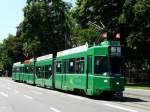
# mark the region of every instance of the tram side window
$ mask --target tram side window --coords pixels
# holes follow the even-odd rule
[[[17,68],[16,66],[15,71],[17,74]]]
[[[95,74],[102,74],[108,72],[108,58],[106,57],[96,56],[95,59]]]
[[[49,65],[48,67],[48,71],[51,76],[52,74],[52,65]]]
[[[23,72],[22,68],[23,70],[23,67],[20,67],[20,70],[19,70],[21,74]]]
[[[41,78],[44,78],[45,76],[44,66],[41,66],[40,72]]]
[[[75,73],[75,59],[70,59],[69,62],[69,73]]]
[[[25,67],[25,73],[27,73],[27,67]]]
[[[20,72],[20,68],[18,66],[16,69],[17,74],[18,73]]]
[[[17,66],[15,69],[15,73],[17,73]]]
[[[56,73],[61,73],[61,68],[62,64],[61,61],[57,61],[59,62],[56,62]]]
[[[69,73],[69,68],[70,64],[69,66],[69,60],[65,60],[64,67],[64,73]]]
[[[62,61],[63,68],[62,73],[67,73],[67,67],[66,69],[67,61],[68,60],[63,60],[63,63]]]
[[[25,71],[26,73],[30,73],[30,67],[28,65],[26,68],[25,66]]]
[[[24,71],[25,69],[23,66],[22,69],[22,73],[26,72]]]
[[[46,65],[45,68],[45,78],[47,79],[49,76],[48,69],[48,65]]]
[[[30,71],[30,73],[34,73],[34,66],[31,66]]]
[[[21,73],[22,69],[22,67],[19,67],[19,73]]]
[[[46,79],[50,78],[50,77],[52,74],[52,66],[50,65],[46,65],[45,68],[45,77]]]
[[[39,78],[41,78],[41,72],[40,74],[41,68],[42,67],[38,66],[36,68],[36,76]]]
[[[28,73],[31,73],[31,67],[29,65],[28,69]]]
[[[76,73],[80,74],[84,73],[84,58],[83,57],[81,58],[77,58],[75,62],[75,69]]]

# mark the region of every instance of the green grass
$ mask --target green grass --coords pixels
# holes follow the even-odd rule
[[[129,84],[125,86],[127,87],[126,88],[141,89],[148,90],[150,90],[150,85],[138,84]]]

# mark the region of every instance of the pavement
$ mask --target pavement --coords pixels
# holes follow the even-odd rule
[[[47,89],[29,85],[12,81],[10,78],[6,78],[0,77],[0,112],[150,112],[150,100],[144,99],[144,98],[129,96],[126,95],[123,101],[111,100],[95,99],[76,95]],[[133,90],[127,89],[125,94],[132,91],[134,92]],[[141,92],[142,94],[144,93],[148,94],[145,92]]]
[[[124,92],[124,94],[129,94],[141,96],[148,97],[150,98],[150,90],[136,89],[130,88],[126,88]]]

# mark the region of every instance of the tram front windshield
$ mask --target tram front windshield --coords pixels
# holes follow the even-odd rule
[[[94,70],[96,75],[107,75],[105,74],[110,75],[117,74],[121,74],[121,58],[117,57],[111,57],[107,58],[109,57],[96,56],[95,59],[95,67],[94,65],[95,70]]]
[[[110,66],[111,64],[110,70],[111,68],[110,72],[113,74],[121,74],[121,69],[122,63],[121,58],[117,57],[111,57],[110,60]]]
[[[104,73],[108,73],[109,72],[108,65],[108,58],[106,57],[96,56],[95,59],[95,68],[94,66],[95,70],[95,73],[96,75],[100,75]]]

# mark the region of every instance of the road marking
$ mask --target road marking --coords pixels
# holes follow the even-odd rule
[[[11,86],[13,84],[10,83],[6,83]]]
[[[51,110],[55,112],[61,112],[61,111],[55,108],[51,107],[50,108]]]
[[[24,97],[31,100],[32,99],[34,99],[30,96],[26,95],[24,95]]]
[[[54,93],[59,95],[72,97],[73,98],[81,100],[85,100],[85,98],[81,96],[74,95],[61,93],[60,92],[51,90],[51,91],[48,92],[53,93]]]
[[[11,88],[9,87],[6,88],[9,90],[11,90]]]
[[[31,92],[36,94],[41,95],[43,93],[40,92],[31,90]]]
[[[19,90],[18,92],[15,88],[14,91],[17,95],[19,92]]]
[[[138,111],[126,108],[115,105],[109,104],[107,104],[107,103],[103,105],[107,106],[118,109],[124,110],[130,112],[138,112]]]
[[[49,90],[51,91],[47,91],[53,93],[58,94],[58,92],[53,90]]]
[[[68,94],[67,96],[74,98],[81,100],[84,100],[86,98],[78,96],[74,95],[70,95]]]
[[[8,97],[8,94],[4,93],[5,92],[0,92],[1,95],[5,97]]]

